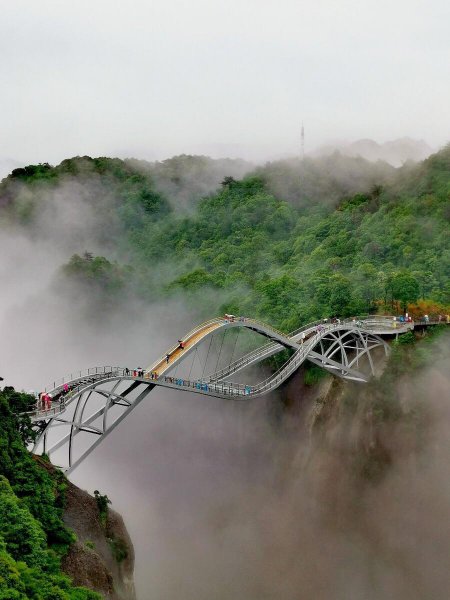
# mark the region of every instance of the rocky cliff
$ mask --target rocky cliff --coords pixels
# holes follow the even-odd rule
[[[86,587],[99,593],[107,600],[136,600],[133,576],[134,566],[134,551],[132,542],[121,516],[110,508],[102,516],[96,499],[67,480],[66,499],[63,519],[66,525],[75,533],[77,540],[71,546],[62,563],[62,570],[72,578],[74,585]],[[38,457],[34,458],[46,469],[52,471],[55,467]]]
[[[73,544],[63,561],[63,570],[72,577],[75,584],[89,588],[99,592],[108,600],[135,600],[135,595],[133,578],[134,558],[134,552],[132,543],[121,516],[110,508],[107,512],[106,520],[101,518],[96,500],[86,492],[69,482],[66,494],[66,508],[64,514],[64,522],[77,534],[77,542]]]

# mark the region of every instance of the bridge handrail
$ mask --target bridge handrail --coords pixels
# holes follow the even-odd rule
[[[324,324],[323,320],[310,323],[295,331],[293,335],[289,334],[291,338],[303,331],[311,329],[316,326],[321,325],[328,331],[336,329],[344,325],[355,323],[358,328],[366,329],[370,329],[372,324],[381,325],[385,328],[392,329],[397,328],[397,324],[400,325],[399,330],[403,327],[411,326],[411,323],[405,322],[394,321],[392,317],[386,316],[370,319],[371,314],[366,316],[358,316],[342,320],[340,323],[328,323]],[[310,348],[314,346],[321,336],[320,333],[308,339],[300,347],[301,352],[297,351],[287,362],[268,378],[260,383],[256,386],[252,386],[252,393],[261,391],[271,387],[279,380],[279,376],[283,371],[283,380],[303,358],[303,356]],[[220,371],[213,374],[214,379],[209,379],[210,382],[220,380],[220,376],[233,371],[232,367],[243,365],[254,361],[258,356],[263,355],[269,351],[270,347],[275,347],[278,343],[269,343],[241,358],[231,365]],[[235,385],[231,382],[224,381],[223,383],[230,385]]]
[[[354,323],[363,329],[380,328],[400,331],[414,327],[414,321],[401,321],[389,315],[361,315],[343,319],[338,323],[324,323],[323,319],[306,324],[290,333],[286,334],[257,319],[245,317],[235,317],[236,321],[244,321],[250,324],[256,324],[267,332],[273,331],[284,338],[294,338],[304,331],[310,330],[319,325],[323,326],[329,331],[341,326]],[[62,400],[61,405],[65,404],[63,401],[86,384],[86,378],[101,376],[110,377],[125,373],[125,369],[121,367],[107,366],[98,366],[79,371],[63,377],[44,388],[45,393],[52,392]],[[308,338],[299,347],[285,364],[269,377],[255,386],[251,387],[253,393],[266,389],[279,379],[282,374],[284,379],[288,373],[304,358],[305,353],[314,346],[321,336],[317,334]],[[200,383],[215,384],[220,378],[228,373],[235,372],[235,367],[253,362],[258,356],[270,355],[271,351],[278,346],[282,346],[281,342],[271,341],[235,361],[223,369],[213,374],[214,378],[203,378],[192,383],[196,385]],[[188,340],[199,331],[215,323],[224,324],[230,320],[225,317],[215,317],[204,322],[194,328],[181,339]],[[427,320],[426,324],[445,324],[446,320],[435,320]],[[240,384],[235,384],[221,379],[221,385],[236,386],[240,389]],[[69,391],[63,395],[63,387],[66,383],[70,385]],[[53,407],[47,411],[41,411],[48,414],[57,409]],[[31,411],[27,414],[35,414],[39,411],[38,407],[35,411]],[[179,348],[176,344],[173,349]]]
[[[252,387],[252,393],[256,393],[265,390],[270,389],[279,381],[284,380],[294,371],[298,364],[303,361],[305,356],[320,340],[322,336],[322,332],[318,332],[313,337],[308,339],[305,343],[300,346],[299,350],[294,353],[291,358],[274,373],[265,380]],[[323,325],[325,331],[332,331],[342,326],[342,322],[340,323]],[[362,318],[355,317],[357,318],[348,319],[344,322],[355,322],[362,321]],[[387,317],[382,323],[389,322]],[[401,325],[407,326],[409,324],[407,323]],[[392,321],[393,324],[397,322]]]
[[[234,367],[242,364],[246,364],[253,361],[257,357],[264,354],[272,348],[283,345],[279,342],[275,342],[271,341],[250,352],[221,370],[215,372],[206,378],[207,380],[212,381],[211,376],[215,379],[220,379],[220,376],[228,372],[232,371]],[[302,332],[322,323],[323,325],[323,319],[309,323],[294,331],[287,334],[285,334],[270,326],[270,328],[284,337],[292,338]],[[258,324],[263,324],[267,330],[269,327],[261,321],[254,319],[246,319],[246,321],[252,321]]]
[[[205,380],[212,381],[216,380],[221,378],[221,376],[234,371],[237,366],[249,364],[254,361],[257,357],[265,354],[277,346],[281,346],[283,348],[281,344],[277,342],[268,342],[243,356],[232,363],[226,367],[206,377]]]
[[[292,372],[299,362],[302,362],[309,350],[315,346],[322,336],[320,332],[317,333],[305,343],[301,345],[297,351],[291,356],[289,360],[270,376],[255,386],[252,386],[252,393],[254,393],[269,389],[278,381],[283,372],[283,380]],[[333,328],[327,328],[328,331]]]
[[[44,418],[62,413],[75,394],[88,383],[92,383],[97,380],[108,379],[116,376],[120,374],[125,375],[125,368],[121,367],[102,366],[100,367],[93,367],[79,371],[74,378],[73,372],[70,376],[66,376],[57,381],[45,388],[45,393],[53,393],[54,397],[52,399],[51,408],[46,409],[40,407],[39,398],[37,401],[34,409],[25,413],[27,416],[39,418],[41,416]],[[70,386],[66,393],[63,387],[66,382]]]
[[[256,386],[225,381],[215,382],[209,382],[199,379],[194,381],[180,377],[163,376],[158,379],[163,379],[164,382],[185,387],[201,390],[205,387],[207,391],[212,390],[232,396],[238,396],[243,395],[248,396],[272,388],[281,379],[285,379],[296,368],[298,363],[302,361],[307,353],[307,348],[314,346],[321,336],[321,333],[317,333],[311,343],[302,345],[289,360],[286,364],[270,377]]]
[[[248,364],[254,361],[257,357],[268,353],[277,346],[281,345],[280,343],[271,341],[252,351],[235,361],[229,365],[205,378],[208,381],[220,380],[222,376],[235,371],[235,367]],[[394,323],[392,316],[372,315],[359,315],[355,317],[347,318],[340,321],[340,325],[361,321],[364,324],[375,322],[382,324]],[[327,325],[323,318],[306,324],[299,328],[287,334],[283,334],[285,337],[294,338],[304,331],[307,331],[319,325]],[[395,328],[391,324],[388,329]],[[369,317],[378,317],[376,320]],[[330,322],[328,325],[334,324]]]
[[[106,366],[100,366],[98,367],[93,367],[78,371],[65,376],[60,379],[56,380],[44,388],[44,393],[49,393],[63,387],[65,383],[69,384],[70,383],[91,375],[101,374],[105,374],[110,372],[116,370],[120,369],[122,367]]]

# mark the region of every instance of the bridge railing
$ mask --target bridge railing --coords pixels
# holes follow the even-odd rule
[[[55,390],[63,387],[65,383],[69,384],[71,382],[77,381],[77,380],[94,375],[99,375],[104,374],[121,369],[121,367],[107,366],[98,366],[74,372],[54,381],[48,385],[44,388],[44,392],[49,393]]]
[[[270,356],[272,353],[280,344],[276,342],[268,342],[235,361],[226,367],[212,374],[205,380],[212,381],[220,379],[230,373],[234,372],[237,368],[241,368],[256,361],[259,357]],[[386,328],[393,328],[390,324],[391,317],[382,317],[376,320],[370,318],[372,315],[359,315],[358,317],[341,320],[340,323],[324,322],[324,319],[313,321],[289,333],[285,337],[295,338],[303,332],[313,329],[319,326],[331,325],[338,326],[344,324],[349,324],[355,322],[356,327],[360,321],[364,328],[371,328],[372,325],[381,324],[386,325]]]
[[[41,400],[38,398],[34,409],[25,413],[34,420],[46,419],[61,413],[65,411],[67,404],[71,402],[72,397],[88,384],[118,376],[124,376],[127,370],[122,367],[103,366],[99,367],[93,367],[73,373],[53,382],[44,389],[44,393],[52,393],[51,405],[48,409],[41,406]],[[69,387],[66,391],[64,388],[64,383]]]
[[[299,349],[295,352],[289,360],[274,373],[265,380],[254,386],[244,385],[238,384],[224,380],[216,383],[209,383],[210,386],[219,386],[223,385],[226,390],[231,394],[233,390],[243,388],[246,395],[253,395],[277,386],[282,381],[288,377],[304,360],[308,352],[321,338],[321,333],[317,333],[303,344],[299,345]],[[331,330],[331,327],[326,328]]]
[[[250,352],[221,370],[217,371],[205,379],[208,381],[212,381],[220,379],[229,373],[233,372],[238,368],[243,367],[256,361],[259,357],[263,357],[266,355],[271,356],[272,350],[280,346],[282,350],[284,347],[277,342],[269,342]]]
[[[250,323],[254,323],[258,325],[262,330],[267,331],[272,331],[279,335],[281,337],[286,338],[291,336],[257,319],[243,317],[243,321]]]
[[[52,404],[52,406],[47,409],[36,406],[35,410],[28,411],[24,414],[30,417],[34,421],[44,419],[48,419],[64,412],[66,408],[66,404],[64,400],[57,403]]]
[[[162,381],[170,385],[177,386],[181,388],[193,389],[199,391],[209,392],[213,391],[222,395],[237,396],[241,396],[250,395],[251,391],[251,386],[243,384],[227,382],[208,382],[200,380],[191,380],[178,377],[165,376],[163,375],[156,380],[156,383]]]
[[[235,361],[226,367],[212,374],[206,380],[211,381],[219,379],[223,376],[225,376],[229,373],[234,371],[238,367],[244,366],[253,362],[259,357],[267,355],[270,356],[273,350],[279,346],[283,349],[282,344],[277,342],[270,341]],[[298,335],[302,332],[312,328],[318,325],[323,324],[323,320],[318,320],[311,323],[309,323],[294,331],[287,334],[285,334],[274,328],[270,328],[284,337],[292,338]],[[246,321],[252,321],[258,324],[262,322],[254,319],[246,319]]]
[[[256,361],[259,357],[270,356],[275,349],[282,345],[277,342],[273,342],[271,341],[252,351],[239,359],[238,359],[226,367],[212,374],[207,380],[212,381],[220,379],[229,373],[234,372],[237,368],[241,368]],[[301,327],[287,334],[282,334],[286,337],[293,338],[301,334],[302,332],[310,330],[320,325],[324,325],[324,318],[304,325]],[[362,319],[362,317],[358,317],[358,319]]]
[[[299,346],[299,350],[295,352],[291,358],[274,373],[263,381],[252,387],[251,391],[252,395],[278,386],[280,382],[285,380],[304,360],[309,351],[319,342],[322,337],[322,332],[320,331],[305,339],[304,343]],[[343,322],[337,323],[332,323],[324,324],[323,320],[309,325],[304,329],[310,329],[314,327],[323,327],[325,331],[332,331],[340,328]],[[344,320],[344,323],[355,323],[356,327],[366,328],[367,321],[364,321],[362,317],[357,317],[350,319]],[[376,322],[384,325],[390,321],[385,319]]]
[[[255,386],[252,386],[252,393],[258,393],[274,387],[280,382],[287,378],[298,366],[299,364],[303,362],[310,349],[314,347],[321,339],[321,333],[316,333],[301,345],[300,345],[298,350],[293,354],[291,358],[274,373],[270,376]],[[327,331],[333,329],[332,327],[327,327]]]

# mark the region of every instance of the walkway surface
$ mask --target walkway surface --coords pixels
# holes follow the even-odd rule
[[[370,350],[367,344],[368,336],[376,337],[382,335],[399,335],[414,328],[414,322],[401,322],[390,316],[368,316],[329,321],[325,320],[310,323],[289,334],[285,334],[265,323],[251,318],[227,316],[212,319],[196,327],[181,339],[183,349],[179,342],[175,345],[143,372],[143,377],[133,377],[125,367],[96,367],[69,376],[48,386],[45,390],[53,395],[51,408],[44,410],[40,407],[28,413],[33,421],[49,420],[65,411],[66,407],[83,389],[96,386],[98,382],[120,378],[150,383],[160,386],[183,388],[219,397],[260,395],[280,385],[306,358],[350,379],[363,380],[358,372],[353,369],[353,362],[342,365],[332,359],[335,352],[324,356],[319,355],[314,349],[327,335],[339,339],[344,335],[351,334],[362,339],[360,351],[366,353]],[[191,381],[169,376],[170,371],[207,338],[219,330],[236,327],[244,327],[261,334],[271,341],[235,361],[224,368],[200,380]],[[277,353],[284,348],[294,349],[294,354],[281,369],[266,380],[255,386],[233,383],[225,380],[231,375],[250,365],[261,361]],[[437,324],[433,322],[421,322],[415,323],[420,327]],[[336,340],[335,347],[342,347],[342,343]],[[367,339],[364,343],[364,335]],[[367,348],[363,349],[365,343]]]

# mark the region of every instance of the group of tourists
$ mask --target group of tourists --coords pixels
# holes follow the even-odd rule
[[[413,320],[412,316],[407,313],[404,314],[406,315],[401,315],[398,317],[394,316],[393,319],[394,322],[407,323],[411,323]]]
[[[436,319],[438,323],[441,323],[446,322],[448,325],[450,322],[450,315],[446,314],[448,315],[437,314],[437,320],[435,316],[435,321]],[[429,315],[427,313],[425,316],[424,314],[423,320],[425,323],[429,323],[430,321]]]
[[[182,386],[187,386],[191,387],[191,382],[188,380],[186,380],[179,378],[165,376],[164,381],[168,383],[177,385]],[[209,389],[208,384],[205,382],[194,382],[193,385],[196,389],[204,391],[208,391]]]
[[[43,392],[42,391],[39,395],[37,403],[37,409],[46,411],[50,410],[52,406],[53,396],[51,393]]]
[[[140,377],[144,377],[144,370],[140,367],[135,368],[137,369],[132,369],[130,370],[127,366],[125,369],[125,375],[127,376]]]
[[[198,390],[207,392],[211,389],[207,382],[199,381],[193,382],[179,378],[167,376],[164,376],[164,381],[171,384],[188,387],[192,387]],[[249,395],[252,390],[251,386],[245,384],[244,389],[244,395]],[[217,392],[217,387],[214,388]]]
[[[242,316],[236,317],[236,316],[231,314],[225,313],[223,319],[227,322],[231,322],[231,323],[236,321],[243,322],[247,320],[246,317]]]
[[[60,407],[65,403],[66,396],[71,394],[71,389],[68,384],[69,383],[64,383],[62,387],[62,392],[59,392],[55,395],[49,392],[42,392],[36,395],[36,410],[48,412],[55,404],[55,402],[58,402]]]

